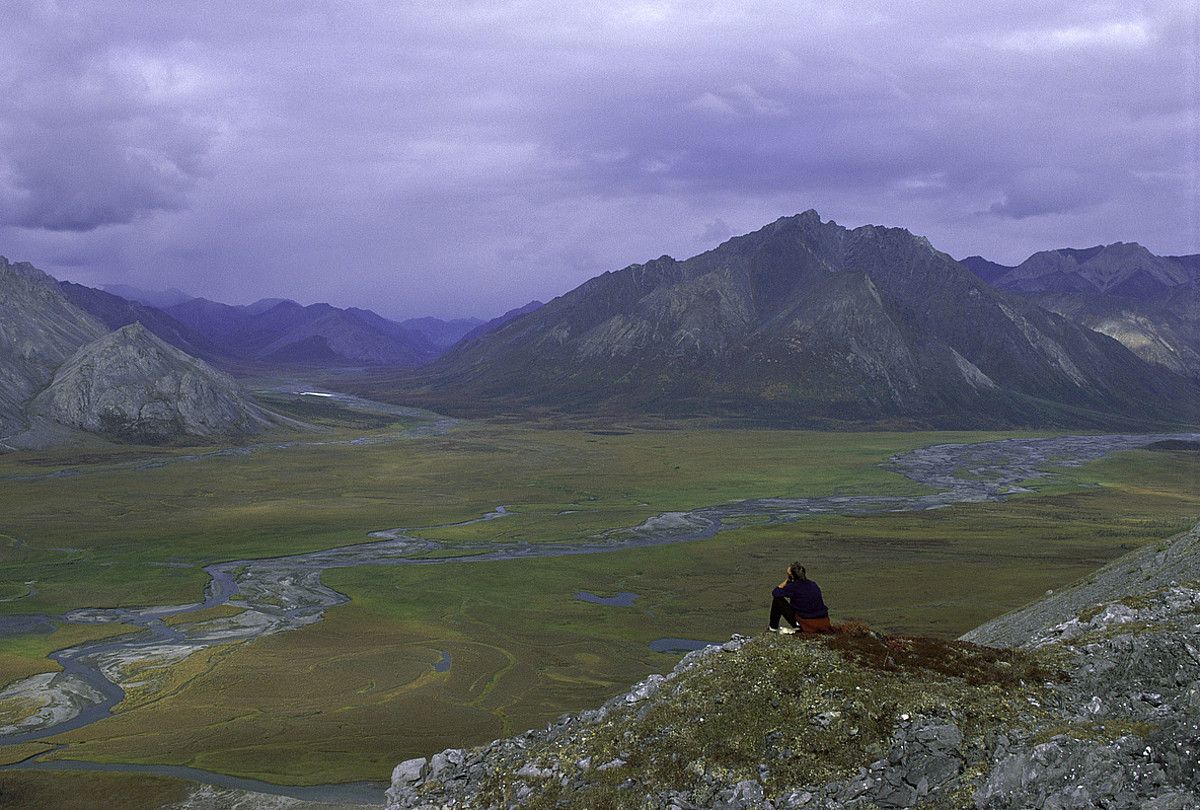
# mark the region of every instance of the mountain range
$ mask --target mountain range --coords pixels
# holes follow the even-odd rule
[[[488,323],[476,318],[445,320],[428,316],[396,322],[367,309],[335,307],[324,302],[305,306],[284,298],[266,298],[247,305],[232,305],[192,296],[173,290],[158,292],[120,285],[107,285],[100,290],[66,281],[59,284],[69,300],[113,329],[138,321],[168,344],[220,366],[241,370],[268,370],[275,367],[323,368],[375,366],[409,368],[427,364],[466,336],[482,333],[525,310],[514,311]]]
[[[405,395],[452,407],[484,402],[590,411],[629,410],[677,415],[739,415],[803,425],[863,420],[935,425],[1103,424],[1197,420],[1198,383],[1174,370],[1143,360],[1116,340],[991,285],[924,239],[903,229],[872,226],[847,229],[810,211],[779,221],[682,262],[668,256],[604,274],[481,337],[463,343],[402,383]],[[1106,272],[1107,258],[1095,256],[1097,278],[1110,287],[1133,279],[1135,274]]]
[[[373,365],[416,366],[433,359],[438,353],[437,348],[418,332],[407,329],[368,310],[336,308],[328,304],[301,305],[290,300],[266,301],[244,306],[236,306],[197,298],[165,308],[163,312],[201,336],[227,357],[269,365],[325,366],[330,365]]]
[[[30,415],[120,441],[154,445],[182,437],[222,437],[251,434],[282,420],[253,403],[233,378],[164,342],[139,323],[128,324],[85,345],[57,369],[50,384],[33,399],[29,407]]]
[[[1117,243],[1082,249],[1061,249],[1038,252],[1013,268],[974,255],[961,262],[995,288],[1010,292],[1086,327],[1116,339],[1143,359],[1193,378],[1200,378],[1200,256],[1157,256],[1138,243]]]
[[[0,262],[0,438],[46,423],[141,440],[253,432],[272,420],[225,373],[339,369],[339,379],[371,396],[466,412],[535,408],[569,412],[728,417],[805,427],[865,423],[905,426],[1144,426],[1200,422],[1200,256],[1159,257],[1136,243],[1044,251],[1013,267],[973,256],[958,262],[908,230],[869,225],[849,230],[810,211],[780,220],[682,262],[667,256],[596,277],[544,305],[536,300],[485,323],[477,319],[392,321],[368,310],[271,298],[239,307],[183,294],[120,288],[136,299],[53,279],[30,265]]]

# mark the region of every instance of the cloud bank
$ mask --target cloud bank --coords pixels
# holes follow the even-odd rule
[[[569,289],[593,274],[663,254],[685,257],[782,215],[813,207],[841,222],[904,225],[953,255],[978,253],[1009,262],[1046,247],[1136,239],[1163,253],[1197,252],[1197,10],[1183,2],[916,3],[877,12],[849,2],[620,2],[588,6],[530,1],[342,4],[250,1],[144,6],[107,0],[14,0],[0,58],[0,252],[87,283],[122,281],[242,301],[268,295],[372,306],[388,314],[488,315]]]

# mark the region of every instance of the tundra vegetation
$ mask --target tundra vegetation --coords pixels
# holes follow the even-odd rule
[[[45,758],[179,764],[293,785],[385,779],[396,762],[451,747],[469,746],[545,724],[565,711],[596,705],[649,673],[668,671],[679,655],[655,652],[648,643],[662,637],[720,641],[734,632],[757,634],[765,624],[765,590],[792,558],[802,558],[822,585],[837,619],[858,618],[883,631],[950,639],[989,618],[1073,581],[1128,550],[1183,531],[1200,515],[1200,456],[1188,451],[1132,451],[1065,471],[1029,495],[920,513],[815,517],[791,524],[738,526],[705,541],[580,556],[348,568],[325,572],[324,582],[352,599],[303,629],[211,649],[173,666],[164,689],[126,701],[110,718],[48,740],[59,746]],[[607,529],[635,526],[653,515],[755,497],[919,493],[922,487],[879,465],[895,453],[936,443],[985,441],[1013,434],[716,430],[688,422],[600,429],[466,421],[443,435],[391,440],[396,428],[371,425],[367,443],[330,442],[362,434],[363,424],[308,442],[201,458],[197,448],[59,450],[0,456],[0,555],[6,572],[0,614],[61,614],[75,608],[197,602],[211,562],[279,555],[364,542],[371,531],[462,522],[504,505],[511,514],[501,520],[419,532],[450,544],[490,539],[533,543],[583,539]],[[121,632],[110,625],[0,637],[0,684],[56,667],[46,654],[81,640],[78,634]],[[578,592],[638,594],[628,607],[595,604],[576,599]],[[42,746],[20,746],[6,761],[40,753]],[[65,782],[99,777],[59,774]],[[450,668],[434,669],[448,652]]]

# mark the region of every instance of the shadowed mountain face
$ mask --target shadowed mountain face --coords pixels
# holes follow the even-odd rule
[[[1114,338],[1142,358],[1194,379],[1200,379],[1200,256],[1158,257],[1134,242],[1080,249],[1061,249],[1037,253],[1016,267],[1005,267],[978,257],[965,258],[962,263],[997,288],[1007,290],[1086,327]]]
[[[102,322],[110,329],[116,329],[137,322],[166,342],[194,356],[212,359],[221,356],[220,350],[204,337],[189,327],[156,308],[112,293],[64,281],[59,283],[59,287],[65,297],[78,307]]]
[[[369,310],[337,308],[327,304],[304,306],[288,300],[269,300],[243,307],[223,304],[203,299],[193,299],[164,310],[169,316],[181,322],[229,357],[269,364],[312,366],[347,365],[367,365],[414,367],[429,361],[439,354],[439,349],[418,332],[386,319]]]
[[[486,322],[479,324],[461,338],[461,342],[466,342],[498,330],[509,322],[538,309],[545,305],[541,300],[533,300],[522,306],[509,310],[501,315]]]
[[[906,418],[937,424],[1039,424],[1103,422],[1122,417],[1194,420],[1196,387],[1178,376],[1144,363],[1117,342],[991,288],[957,262],[906,230],[869,226],[848,230],[811,212],[786,218],[683,262],[666,257],[599,276],[550,303],[450,352],[419,377],[416,393],[437,401],[477,397],[571,409],[630,408],[660,412],[751,415],[791,421]]]
[[[959,261],[976,275],[990,284],[1014,269],[1013,267],[996,263],[977,255],[964,258]]]
[[[410,319],[400,322],[400,326],[417,333],[424,337],[429,343],[441,349],[446,349],[457,343],[473,330],[484,324],[479,318],[465,318],[448,320],[432,317],[422,317]]]

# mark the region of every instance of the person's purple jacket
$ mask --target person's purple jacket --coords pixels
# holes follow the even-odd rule
[[[798,617],[808,619],[824,618],[828,616],[828,611],[822,597],[820,589],[816,583],[811,580],[791,580],[782,587],[774,587],[773,596],[779,598],[788,598]]]

